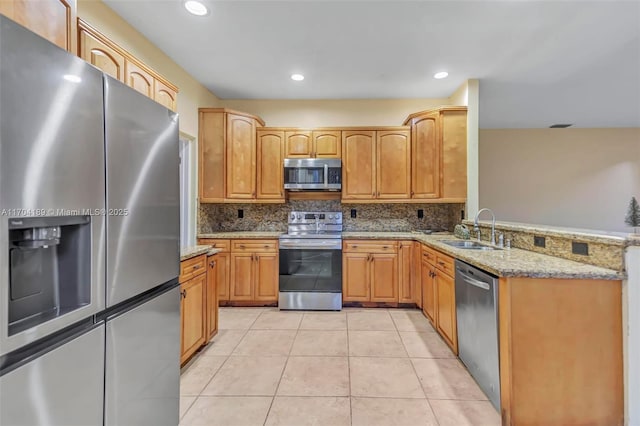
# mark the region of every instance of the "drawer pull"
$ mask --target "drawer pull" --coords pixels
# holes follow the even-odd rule
[[[193,270],[195,270],[200,269],[202,265],[200,264],[195,265],[193,266]]]
[[[445,266],[445,263],[440,261],[437,263],[442,266]]]
[[[246,247],[246,246],[242,244],[238,246],[242,249],[245,249]]]
[[[388,246],[383,246],[383,250],[384,248],[385,250],[389,248]]]
[[[269,248],[269,245],[265,245],[263,246],[265,249]]]

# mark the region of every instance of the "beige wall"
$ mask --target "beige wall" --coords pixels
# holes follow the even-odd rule
[[[202,107],[213,107],[219,105],[220,100],[159,49],[100,0],[78,0],[78,16],[103,33],[108,37],[174,84],[179,88],[178,101],[178,112],[180,116],[180,130],[193,136],[198,136],[198,121],[197,108]]]
[[[225,107],[231,108],[260,116],[266,122],[266,126],[283,127],[320,127],[343,126],[400,126],[409,114],[442,105],[450,105],[449,98],[441,99],[361,99],[309,100],[222,100]]]
[[[626,232],[632,230],[623,223],[631,196],[640,197],[640,128],[606,129],[514,129],[480,130],[479,163],[480,207],[491,207],[499,220]]]

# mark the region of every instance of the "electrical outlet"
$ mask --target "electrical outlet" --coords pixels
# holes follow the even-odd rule
[[[351,208],[350,213],[351,218],[355,218],[357,217],[357,213],[356,209],[352,209]]]
[[[534,246],[544,248],[546,247],[546,238],[544,237],[538,236],[534,236]]]
[[[465,219],[465,211],[463,210],[461,210],[461,214],[460,219],[463,220]]]
[[[242,219],[244,217],[244,213],[243,209],[238,209],[238,218]]]
[[[579,242],[572,241],[572,253],[575,254],[588,256],[588,244]]]
[[[421,219],[422,218],[424,218],[424,210],[422,209],[418,209],[417,212],[417,217]]]

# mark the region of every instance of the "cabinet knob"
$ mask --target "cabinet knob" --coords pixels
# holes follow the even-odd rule
[[[411,196],[413,197],[415,195],[414,191],[411,191]]]
[[[216,262],[212,260],[210,263],[210,266],[213,267],[215,266]]]
[[[186,299],[187,295],[187,291],[186,290],[182,290],[180,293],[181,297]]]

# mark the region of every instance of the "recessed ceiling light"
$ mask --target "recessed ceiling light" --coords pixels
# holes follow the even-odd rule
[[[292,74],[291,77],[292,80],[297,81],[301,81],[305,79],[304,75],[300,74]]]
[[[184,6],[187,10],[189,12],[194,15],[199,16],[203,16],[208,14],[208,10],[206,6],[201,2],[196,0],[188,0],[184,2]]]
[[[82,80],[79,76],[70,74],[65,74],[67,75],[63,75],[63,79],[64,79],[67,81],[74,83],[80,83]]]
[[[442,72],[437,72],[434,76],[435,79],[442,79],[447,77],[448,76],[448,72],[444,71],[440,71]]]

